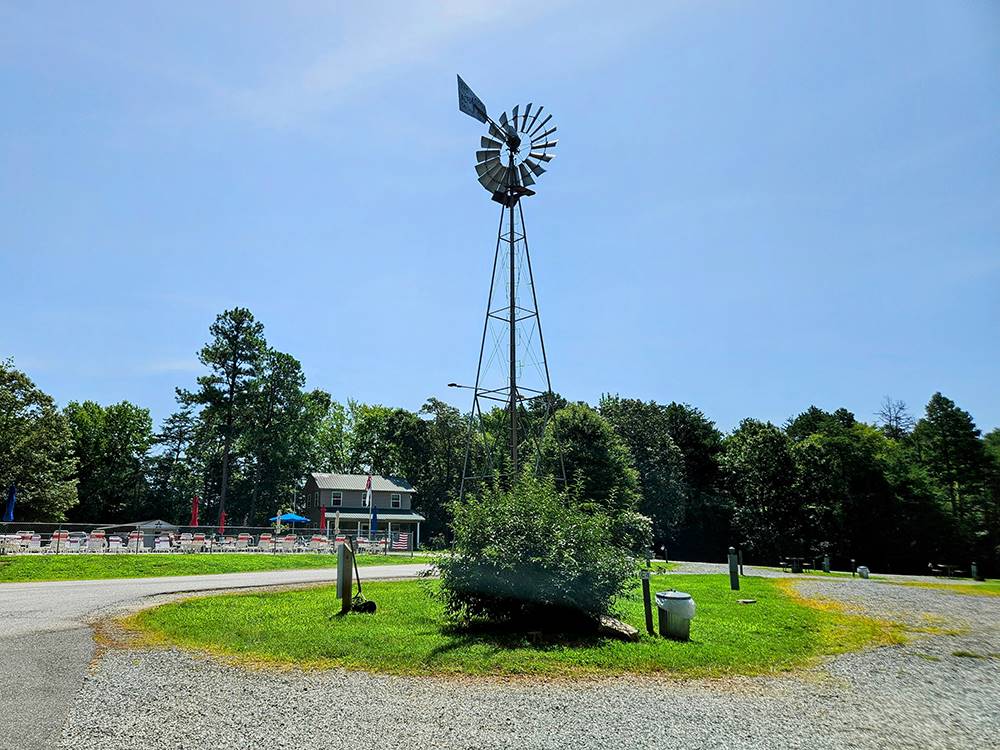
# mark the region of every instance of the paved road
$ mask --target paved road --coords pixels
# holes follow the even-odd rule
[[[0,650],[3,654],[0,669],[0,750],[30,750],[55,747],[72,701],[79,691],[94,651],[93,633],[85,620],[95,612],[150,596],[162,594],[336,581],[336,568],[327,568],[176,577],[0,584]],[[368,567],[363,569],[365,578],[395,578],[412,577],[428,567],[424,563]]]

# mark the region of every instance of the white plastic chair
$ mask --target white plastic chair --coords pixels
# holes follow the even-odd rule
[[[248,551],[251,549],[253,540],[252,536],[248,533],[240,533],[236,540],[235,547],[235,551],[239,552],[244,551]]]
[[[205,533],[194,533],[192,541],[192,551],[197,552],[201,552],[205,551],[208,545]]]
[[[295,552],[298,540],[297,536],[293,534],[289,534],[281,539],[281,548],[283,552]]]
[[[123,543],[121,537],[117,536],[113,536],[108,538],[108,552],[118,553],[122,552],[124,548]]]
[[[52,534],[49,543],[44,549],[45,552],[52,553],[58,553],[67,552],[69,535],[67,531],[56,530]]]
[[[20,543],[20,538],[16,535],[3,535],[0,539],[0,547],[4,554],[12,554],[20,552],[21,548]]]
[[[143,536],[143,532],[136,530],[129,532],[128,539],[128,549],[132,552],[141,552],[146,551]]]
[[[275,548],[275,541],[273,535],[269,533],[262,533],[259,537],[257,549],[261,551],[269,552],[273,552]]]
[[[310,538],[309,545],[309,551],[314,552],[326,552],[329,548],[329,540],[324,535],[314,535]]]
[[[170,538],[166,535],[162,535],[154,540],[154,552],[165,552],[169,553],[171,550]]]
[[[105,532],[100,531],[96,531],[91,533],[87,540],[87,551],[95,553],[103,553],[107,546],[107,542]]]

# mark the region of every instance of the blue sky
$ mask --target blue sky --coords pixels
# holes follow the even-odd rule
[[[916,413],[937,389],[971,411],[984,431],[1000,425],[1000,4],[993,2],[617,2],[411,2],[393,3],[21,3],[0,1],[0,82],[5,104],[0,122],[0,351],[58,399],[131,400],[150,408],[158,421],[172,410],[174,386],[191,384],[199,371],[195,355],[215,314],[230,306],[246,305],[264,322],[269,343],[300,358],[311,386],[360,400],[418,408],[429,395],[468,406],[446,383],[473,379],[499,208],[474,180],[479,124],[456,111],[455,72],[460,72],[495,112],[529,101],[545,104],[559,126],[560,151],[525,210],[554,387],[569,398],[596,401],[602,392],[695,404],[727,430],[747,415],[780,422],[813,403],[871,418],[884,394],[905,400]]]

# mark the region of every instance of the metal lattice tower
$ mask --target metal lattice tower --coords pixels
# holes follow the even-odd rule
[[[476,166],[479,181],[501,207],[494,262],[476,377],[464,465],[461,492],[495,476],[514,477],[530,462],[538,469],[541,457],[541,441],[553,408],[553,394],[541,326],[521,199],[536,193],[529,188],[545,170],[541,163],[551,161],[556,141],[549,138],[557,128],[549,125],[552,115],[542,116],[543,107],[517,106],[494,122],[487,114],[485,106],[459,76],[458,81],[460,110],[489,126],[488,135],[481,137]],[[557,479],[565,479],[561,467]]]

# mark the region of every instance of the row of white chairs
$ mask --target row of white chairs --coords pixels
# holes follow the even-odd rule
[[[95,531],[86,536],[72,535],[67,531],[60,530],[53,532],[48,542],[43,545],[41,535],[30,531],[0,536],[0,551],[7,553],[111,553],[171,552],[196,553],[211,551],[228,552],[332,552],[347,540],[342,534],[332,538],[317,533],[305,539],[295,534],[279,535],[263,532],[257,540],[249,533],[241,533],[237,536],[214,541],[204,533],[184,533],[175,539],[166,533],[155,537],[152,548],[147,545],[142,531],[134,530],[126,536],[108,535],[102,531]],[[389,545],[388,540],[370,540],[359,536],[354,543],[360,551],[372,553],[385,553]]]

